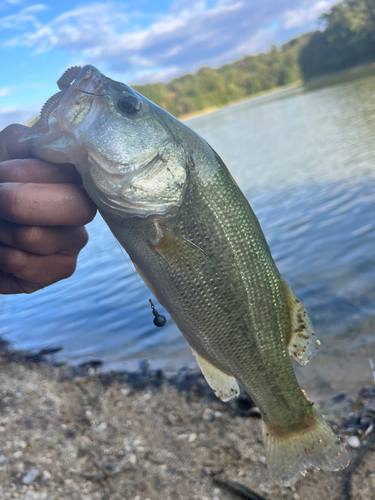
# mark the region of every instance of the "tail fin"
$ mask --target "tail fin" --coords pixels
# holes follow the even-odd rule
[[[316,421],[314,425],[305,431],[282,436],[273,435],[267,428],[265,422],[263,425],[263,431],[266,449],[267,461],[269,472],[272,478],[279,484],[285,486],[289,486],[295,483],[305,471],[307,467],[314,467],[320,469],[331,471],[336,471],[345,468],[349,463],[349,456],[344,446],[339,439],[324,421],[324,419],[313,410],[315,415]]]

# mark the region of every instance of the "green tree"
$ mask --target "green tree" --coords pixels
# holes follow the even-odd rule
[[[375,60],[375,0],[346,0],[330,8],[330,12],[321,16],[320,20],[323,29],[312,34],[310,40],[302,50],[299,59],[302,73],[305,79],[348,68],[360,64]]]
[[[226,104],[272,88],[298,81],[301,77],[300,69],[298,63],[299,52],[308,40],[306,34],[287,43],[279,49],[275,46],[272,46],[269,53],[262,53],[255,56],[246,56],[231,64],[227,64],[218,69],[203,67],[195,74],[188,74],[172,80],[168,84],[161,83],[141,85],[133,87],[139,92],[174,115],[179,116]]]

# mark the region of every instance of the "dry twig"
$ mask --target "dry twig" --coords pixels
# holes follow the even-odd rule
[[[244,498],[250,500],[266,500],[265,498],[259,495],[242,484],[234,481],[231,481],[223,477],[214,477],[213,480],[216,483],[221,486],[223,486],[232,491],[240,495]]]

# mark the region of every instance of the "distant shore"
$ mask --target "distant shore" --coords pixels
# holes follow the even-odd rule
[[[303,83],[300,79],[296,82],[283,86],[273,88],[266,91],[260,92],[239,100],[233,101],[222,106],[213,107],[207,108],[201,111],[196,112],[180,116],[178,119],[185,122],[199,117],[213,113],[217,111],[235,106],[239,104],[259,99],[260,98],[276,94],[292,89],[302,86]]]
[[[272,95],[276,95],[287,90],[303,87],[310,89],[336,83],[337,80],[346,79],[357,79],[360,73],[369,74],[375,73],[375,63],[368,63],[340,71],[331,73],[305,81],[299,80],[291,84],[273,88],[269,90],[260,92],[239,100],[233,101],[225,105],[207,108],[203,110],[178,117],[179,121],[187,122],[196,118],[214,113],[223,109],[233,107],[239,104],[248,102]]]

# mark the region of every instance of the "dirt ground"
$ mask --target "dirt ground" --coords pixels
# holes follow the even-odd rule
[[[116,373],[100,374],[92,366],[78,370],[66,365],[54,367],[48,362],[34,363],[20,356],[0,355],[0,499],[91,500],[234,500],[247,497],[214,480],[222,478],[239,483],[257,493],[260,499],[311,500],[339,500],[347,498],[344,487],[345,472],[332,473],[312,471],[290,488],[281,488],[271,482],[267,471],[259,416],[248,397],[226,404],[214,399],[201,375],[186,373],[167,378],[161,371],[136,375]],[[375,448],[373,444],[352,476],[352,500],[375,500]],[[361,391],[364,397],[350,403],[352,411],[349,416],[354,423],[343,427],[346,417],[339,411],[335,413],[336,432],[363,437],[363,431],[371,422],[356,415],[356,411],[373,410],[375,398],[369,398],[370,388]],[[360,450],[348,447],[352,462]]]

